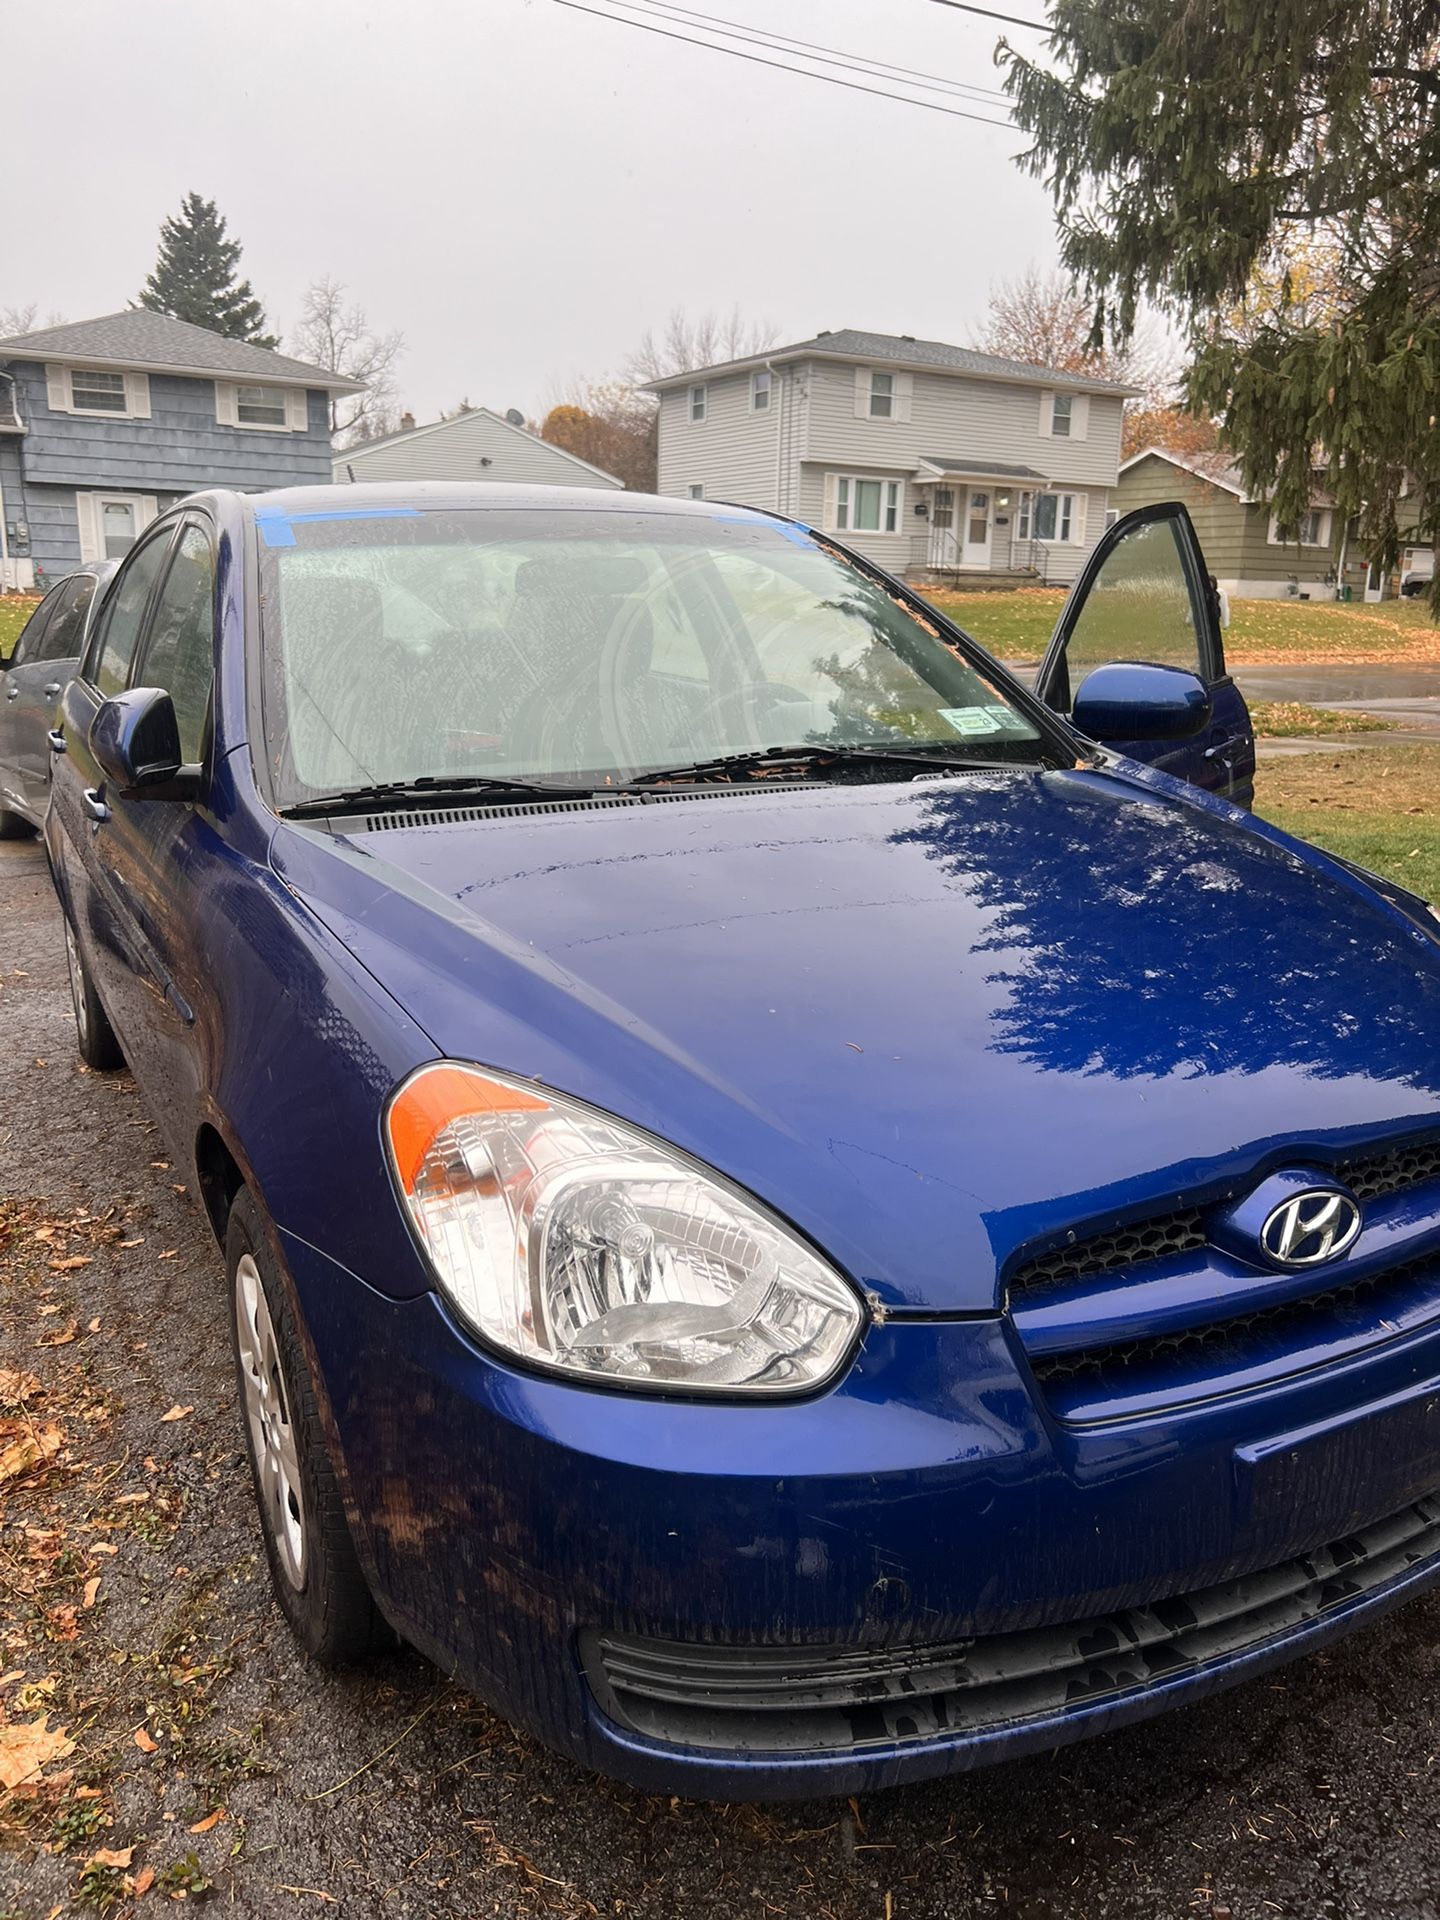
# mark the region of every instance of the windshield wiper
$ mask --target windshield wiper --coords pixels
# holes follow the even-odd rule
[[[626,791],[673,781],[679,783],[702,781],[714,775],[782,773],[790,768],[805,772],[850,766],[896,765],[925,770],[990,771],[1014,763],[969,757],[941,742],[902,747],[879,744],[831,745],[813,743],[742,751],[691,763],[663,767],[638,775],[613,790]]]
[[[590,798],[593,788],[495,776],[421,776],[411,780],[376,783],[316,796],[280,809],[283,818],[305,818],[360,806],[371,807],[405,806],[426,803],[443,804],[455,796],[483,797],[500,795],[533,798]]]

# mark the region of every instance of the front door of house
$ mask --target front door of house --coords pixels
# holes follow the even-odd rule
[[[964,508],[961,535],[961,564],[970,568],[987,568],[991,563],[992,494],[987,490],[975,489],[963,494]]]
[[[958,563],[958,549],[955,531],[956,497],[953,487],[937,486],[933,489],[930,520],[929,564],[933,567],[955,567]]]

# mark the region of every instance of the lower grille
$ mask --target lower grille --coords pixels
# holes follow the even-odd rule
[[[1387,1586],[1440,1555],[1440,1497],[1427,1497],[1384,1521],[1272,1569],[1144,1607],[1063,1626],[981,1637],[942,1645],[884,1649],[688,1644],[592,1630],[581,1635],[581,1658],[598,1703],[613,1721],[658,1742],[733,1753],[839,1753],[1015,1727],[1126,1697],[1178,1676],[1201,1674]]]

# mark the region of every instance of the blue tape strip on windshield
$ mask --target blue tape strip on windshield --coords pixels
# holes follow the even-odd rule
[[[714,515],[714,519],[720,523],[762,526],[777,532],[792,543],[803,548],[811,548],[814,544],[811,532],[808,528],[757,512],[753,513]]]
[[[267,548],[293,547],[296,543],[293,528],[295,523],[404,517],[421,517],[417,508],[393,507],[301,512],[292,512],[276,507],[257,508],[255,515],[257,530]]]

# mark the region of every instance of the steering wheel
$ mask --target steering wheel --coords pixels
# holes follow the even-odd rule
[[[708,733],[729,737],[732,722],[739,720],[752,745],[797,744],[794,727],[787,729],[782,720],[779,730],[783,737],[775,740],[776,723],[786,708],[802,709],[807,721],[813,721],[816,702],[784,683],[764,681],[732,688],[710,698],[695,716],[683,744],[707,747],[713,743],[703,737]]]

